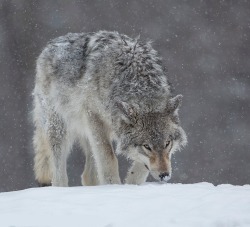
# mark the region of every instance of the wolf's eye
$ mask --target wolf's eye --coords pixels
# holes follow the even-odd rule
[[[146,149],[151,151],[151,147],[150,149],[149,145],[145,144],[143,145]]]
[[[171,141],[167,141],[165,147],[166,148],[169,146],[170,142]]]

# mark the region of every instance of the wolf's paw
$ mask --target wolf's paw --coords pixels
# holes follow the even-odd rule
[[[37,181],[38,188],[39,187],[45,187],[52,186],[52,184],[50,183],[41,183]]]

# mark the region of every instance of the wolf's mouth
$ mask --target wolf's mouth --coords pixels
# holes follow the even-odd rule
[[[148,171],[149,170],[150,171],[147,165],[145,164],[144,164]]]

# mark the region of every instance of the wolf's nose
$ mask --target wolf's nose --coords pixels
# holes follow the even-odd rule
[[[162,181],[165,177],[169,176],[169,173],[167,172],[163,172],[165,173],[161,173],[159,176],[161,180]]]

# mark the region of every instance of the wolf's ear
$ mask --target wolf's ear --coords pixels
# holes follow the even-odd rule
[[[117,100],[116,105],[121,112],[122,114],[122,118],[128,123],[132,123],[134,120],[136,116],[136,112],[135,111],[128,103],[122,101],[118,101]]]
[[[172,98],[168,101],[167,107],[167,111],[168,113],[172,113],[176,111],[178,111],[178,109],[180,106],[181,105],[183,96],[180,94]]]

